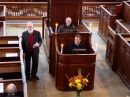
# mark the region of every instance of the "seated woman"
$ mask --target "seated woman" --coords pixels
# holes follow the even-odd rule
[[[67,53],[70,54],[85,54],[86,52],[86,45],[85,44],[81,42],[81,36],[78,34],[75,36],[74,43],[70,43],[68,46]],[[73,49],[85,49],[85,51],[81,51],[83,50],[79,51],[81,50],[77,51]]]
[[[72,23],[72,19],[69,17],[67,17],[64,24],[63,24],[59,27],[58,32],[71,32],[72,29],[72,31],[75,30],[75,26],[70,23]]]

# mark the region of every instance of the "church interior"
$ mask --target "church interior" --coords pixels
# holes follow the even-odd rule
[[[130,97],[130,57],[130,1],[128,0],[122,1],[124,0],[4,0],[0,0],[0,97],[7,97],[7,92],[5,91],[8,84],[12,83],[16,85],[17,91],[13,94],[17,96],[10,96],[12,97],[51,97],[55,96],[60,97],[110,97]],[[31,80],[27,80],[25,74],[25,60],[23,56],[23,51],[21,43],[22,39],[22,33],[27,30],[27,22],[32,22],[34,26],[34,29],[40,31],[42,39],[42,44],[40,48],[39,57],[38,70],[37,74],[40,80],[33,79]],[[67,54],[67,48],[68,44],[74,42],[75,34],[80,34],[82,38],[81,41],[87,46],[86,53],[82,54]],[[77,96],[75,91],[69,86],[69,82],[68,78],[79,75],[79,74],[87,78],[89,82],[82,89],[81,95]],[[61,33],[56,31],[65,21],[66,17],[71,17],[72,21],[76,28],[72,31]]]

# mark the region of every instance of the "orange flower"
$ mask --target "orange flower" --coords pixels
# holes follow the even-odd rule
[[[69,82],[74,82],[74,78],[72,76],[69,80]]]
[[[86,78],[85,78],[81,75],[76,76],[72,77],[69,79],[69,78],[66,74],[67,79],[68,77],[69,85],[70,87],[75,89],[76,87],[76,90],[82,90],[82,89],[86,84],[87,86],[88,81],[89,82],[86,76]]]

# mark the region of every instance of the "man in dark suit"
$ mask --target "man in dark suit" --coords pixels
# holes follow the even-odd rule
[[[18,97],[20,96],[15,96],[15,93],[17,90],[15,85],[11,83],[12,84],[9,84],[6,88],[6,92],[9,94],[5,97]]]
[[[69,17],[67,17],[64,24],[63,24],[59,27],[58,32],[70,32],[74,30],[75,30],[75,26],[73,25],[72,24],[72,19]]]
[[[42,41],[40,32],[33,29],[33,24],[32,22],[28,22],[27,24],[27,28],[28,30],[24,32],[23,31],[22,37],[22,41],[23,55],[25,58],[26,67],[25,71],[27,79],[30,80],[31,80],[31,77],[35,78],[35,79],[39,80],[39,78],[36,74],[38,69],[38,62],[39,52],[39,48],[41,45]],[[30,75],[30,63],[32,57],[32,65],[31,76]]]
[[[68,46],[67,53],[70,54],[83,54],[87,52],[85,51],[72,51],[75,49],[86,49],[86,45],[85,44],[81,42],[81,36],[78,34],[75,36],[74,43],[70,43]]]

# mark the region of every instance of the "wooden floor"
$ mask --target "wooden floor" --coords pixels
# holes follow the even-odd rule
[[[92,24],[92,29],[91,31],[93,32],[92,39],[94,49],[95,47],[95,43],[98,43],[97,59],[96,63],[95,78],[94,89],[90,91],[83,91],[81,97],[130,97],[130,92],[126,86],[124,84],[117,74],[110,69],[105,60],[105,55],[106,47],[104,42],[97,33],[98,28],[98,24],[96,23],[97,24]],[[39,67],[38,72],[38,76],[41,78],[38,81],[33,79],[32,81],[27,81],[28,87],[28,93],[29,97],[74,97],[76,96],[74,91],[69,92],[65,92],[59,91],[55,88],[55,82],[53,78],[48,72],[49,67],[47,61],[43,47],[43,45],[40,49]],[[8,24],[7,27],[7,35],[21,35],[22,29],[23,24],[18,26],[19,25]],[[39,25],[35,25],[35,29],[41,31],[41,26]],[[25,24],[24,26],[26,26]]]

